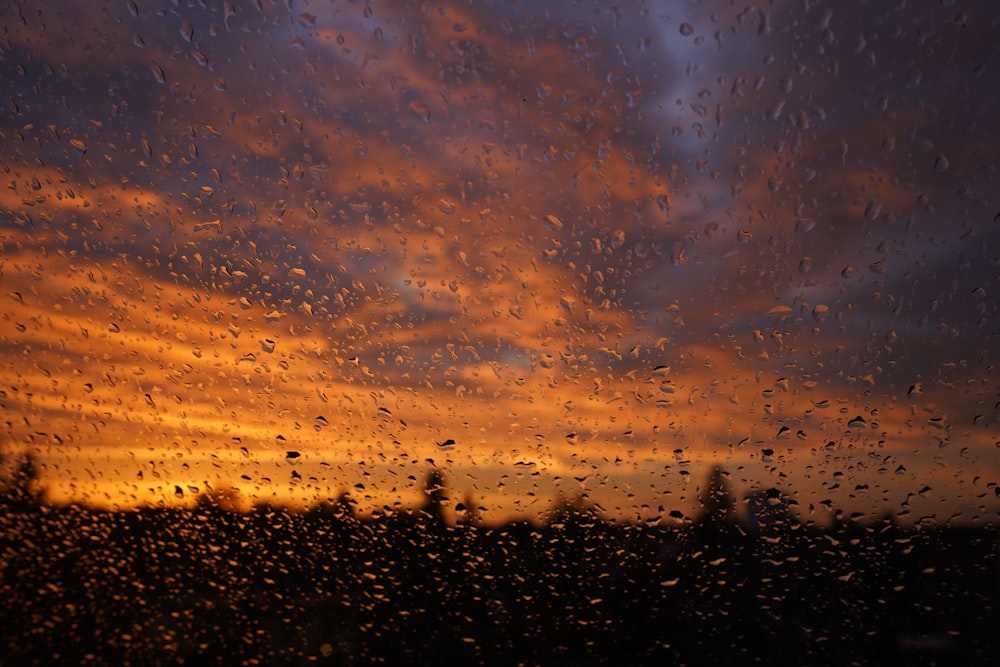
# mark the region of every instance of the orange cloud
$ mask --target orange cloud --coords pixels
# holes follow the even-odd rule
[[[851,96],[851,79],[798,63],[797,31],[783,11],[699,11],[652,19],[630,5],[610,14],[444,5],[410,10],[346,6],[300,15],[269,6],[235,11],[188,7],[105,20],[71,3],[65,11],[80,26],[75,41],[50,36],[33,16],[9,35],[14,60],[46,43],[11,92],[2,130],[13,146],[0,203],[8,212],[0,232],[5,307],[0,314],[4,422],[8,446],[33,450],[42,462],[54,498],[103,503],[185,502],[208,487],[239,487],[248,498],[312,502],[357,485],[367,508],[414,499],[429,459],[451,471],[451,485],[482,498],[496,512],[540,512],[551,494],[583,492],[621,516],[694,500],[689,477],[716,460],[730,467],[740,486],[785,485],[809,503],[901,505],[917,479],[933,479],[957,505],[976,506],[959,489],[996,471],[989,374],[991,295],[986,257],[965,215],[979,181],[967,165],[978,149],[960,146],[935,166],[934,103],[915,83],[881,104],[874,88],[897,86],[882,68],[862,99]],[[844,54],[845,69],[869,72],[871,58]],[[967,221],[953,229],[933,216],[945,210]],[[825,472],[834,463],[857,482],[851,486]],[[844,48],[820,29],[827,50]]]

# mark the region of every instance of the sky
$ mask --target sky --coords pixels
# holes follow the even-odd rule
[[[738,494],[777,487],[808,520],[826,521],[832,511],[890,512],[902,521],[995,520],[1000,509],[1000,456],[997,282],[1000,247],[999,20],[992,2],[481,2],[21,2],[0,14],[0,131],[3,186],[0,192],[0,443],[8,469],[25,452],[36,458],[50,500],[116,507],[187,503],[203,493],[235,495],[247,502],[316,503],[347,491],[366,510],[412,506],[431,467],[443,470],[454,502],[470,497],[488,518],[544,516],[556,499],[583,495],[609,517],[668,523],[696,511],[697,490],[712,465],[724,466]]]

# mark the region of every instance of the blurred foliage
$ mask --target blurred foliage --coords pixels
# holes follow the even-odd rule
[[[261,504],[244,513],[223,497],[204,496],[193,508],[147,508],[111,513],[86,507],[13,504],[22,476],[6,483],[0,562],[0,664],[298,664],[314,661],[338,664],[688,664],[763,662],[789,664],[985,664],[995,652],[1000,584],[997,527],[903,528],[890,519],[869,524],[845,520],[827,528],[797,523],[777,492],[748,497],[748,518],[739,518],[722,470],[716,468],[703,486],[704,514],[678,526],[607,521],[583,498],[559,500],[543,524],[517,520],[489,528],[467,520],[446,521],[440,509],[450,501],[440,472],[428,474],[421,508],[360,517],[348,495],[303,512]]]

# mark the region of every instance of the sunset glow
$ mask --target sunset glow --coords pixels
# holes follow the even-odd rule
[[[238,491],[245,502],[310,505],[349,491],[363,512],[414,504],[432,466],[445,472],[453,503],[473,497],[487,520],[543,515],[557,499],[584,495],[611,518],[648,520],[676,508],[689,515],[709,466],[723,464],[739,492],[775,487],[796,501],[795,512],[823,523],[831,511],[892,512],[903,521],[995,520],[1000,504],[997,260],[999,239],[996,36],[966,28],[993,19],[990,2],[970,3],[961,11],[926,1],[902,9],[727,3],[340,3],[144,2],[30,4],[6,13],[1,46],[3,187],[0,191],[0,448],[6,468],[22,453],[34,456],[50,502],[117,507],[193,503],[200,494]]]

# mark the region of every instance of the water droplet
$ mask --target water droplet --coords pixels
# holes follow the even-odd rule
[[[865,220],[868,222],[874,222],[879,218],[882,210],[880,198],[877,196],[873,196],[868,203],[865,210]]]
[[[692,24],[688,22],[682,22],[679,27],[679,31],[682,36],[689,36],[693,34],[694,28]]]
[[[791,307],[784,305],[780,305],[774,307],[767,311],[768,316],[777,318],[782,319],[791,315],[793,311]]]
[[[213,229],[221,234],[222,230],[221,219],[217,219],[213,220],[194,224],[193,230],[197,232]]]
[[[551,231],[557,232],[562,230],[563,226],[563,222],[557,217],[553,215],[546,215],[545,218],[546,223],[546,227]]]
[[[430,109],[421,101],[415,100],[409,104],[410,111],[425,122],[429,122],[430,116]]]

